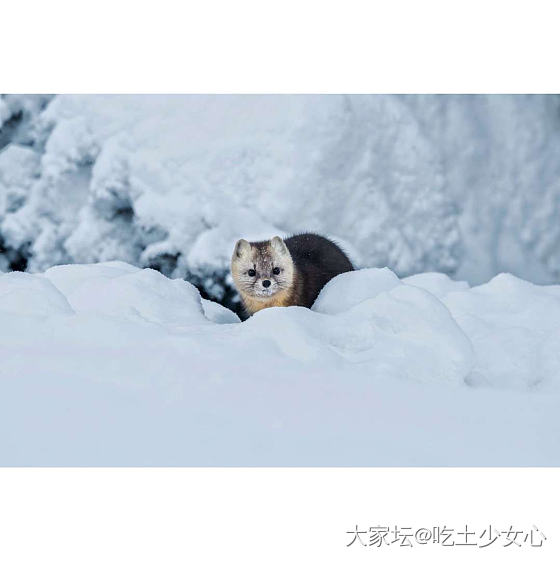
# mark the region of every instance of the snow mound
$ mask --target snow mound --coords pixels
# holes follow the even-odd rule
[[[147,269],[141,270],[127,263],[115,261],[88,265],[72,265],[56,266],[49,269],[42,275],[49,280],[65,295],[75,311],[99,313],[131,318],[139,318],[158,323],[176,327],[199,323],[204,323],[204,318],[216,323],[237,323],[241,321],[236,314],[217,303],[200,298],[198,290],[191,284],[180,279],[169,280],[157,271]]]
[[[138,268],[123,262],[114,261],[97,264],[83,265],[78,264],[74,265],[66,265],[56,266],[49,269],[42,275],[54,284],[58,290],[67,296],[71,296],[74,291],[93,279],[118,277],[128,273],[137,272]]]
[[[558,337],[560,333],[560,286],[537,286],[508,275],[500,275],[485,285],[471,288],[436,274],[401,281],[388,269],[354,271],[333,279],[324,288],[314,310],[298,307],[265,309],[241,324],[233,312],[202,298],[190,283],[114,261],[100,264],[56,266],[42,274],[0,273],[0,465],[560,465],[558,402],[560,397]]]
[[[212,322],[224,324],[233,323],[240,323],[240,319],[234,312],[215,302],[208,300],[202,298],[202,307],[206,318]]]
[[[334,314],[348,309],[357,304],[382,292],[392,289],[400,284],[398,277],[388,268],[382,269],[364,269],[341,274],[332,279],[324,288],[317,298],[312,308],[315,312]]]
[[[43,279],[39,276],[21,272],[0,274],[0,313],[7,313],[19,315],[47,316],[61,314],[72,314],[73,310],[62,293],[57,290],[49,281]]]
[[[75,310],[81,312],[101,313],[123,317],[134,317],[172,326],[188,325],[205,322],[199,291],[191,284],[180,279],[170,280],[159,272],[149,269],[145,269],[122,275],[111,277],[101,277],[90,279],[74,289],[67,299]]]
[[[450,279],[446,274],[431,272],[429,273],[422,273],[401,279],[403,283],[426,290],[438,298],[442,298],[450,292],[469,289],[469,284],[465,281],[458,281]]]
[[[560,287],[541,287],[507,274],[500,274],[486,284],[472,289],[448,293],[443,300],[461,328],[471,340],[477,359],[475,366],[467,380],[470,384],[517,388],[541,388],[558,387],[560,383],[560,371],[557,367],[557,353],[560,329]]]

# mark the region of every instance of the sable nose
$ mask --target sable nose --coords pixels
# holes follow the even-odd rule
[[[271,285],[271,281],[267,279],[262,281],[262,285],[266,288],[267,288]]]

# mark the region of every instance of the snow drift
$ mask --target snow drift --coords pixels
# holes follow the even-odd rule
[[[388,266],[401,276],[433,270],[481,284],[503,270],[535,282],[548,283],[560,280],[560,101],[556,96],[133,96],[64,95],[55,97],[5,96],[0,101],[0,118],[6,147],[0,154],[0,256],[0,269],[23,268],[35,273],[57,264],[121,260],[140,266],[156,268],[169,276],[189,279],[215,299],[230,304],[233,297],[227,271],[231,248],[237,238],[257,239],[281,232],[315,231],[339,238],[359,266]],[[24,115],[21,127],[13,124],[16,115]]]
[[[265,309],[243,323],[229,310],[203,299],[191,283],[117,261],[97,264],[56,266],[39,275],[19,272],[0,274],[0,465],[558,465],[560,461],[560,345],[560,286],[537,286],[510,275],[501,275],[473,289],[442,274],[422,274],[400,279],[388,269],[367,269],[339,275],[324,288],[312,310],[297,307]]]

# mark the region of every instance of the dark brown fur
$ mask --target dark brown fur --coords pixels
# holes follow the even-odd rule
[[[346,254],[333,242],[326,238],[316,234],[306,233],[292,236],[283,240],[290,252],[295,268],[293,293],[291,305],[297,305],[310,308],[326,283],[339,274],[353,270],[353,266]]]

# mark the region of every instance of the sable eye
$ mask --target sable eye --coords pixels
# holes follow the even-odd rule
[[[276,267],[274,267],[272,271],[274,275],[279,275],[280,273],[280,268]]]
[[[255,269],[249,269],[247,272],[248,275],[252,277],[256,275],[256,273]]]

